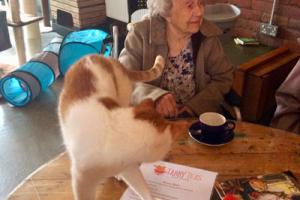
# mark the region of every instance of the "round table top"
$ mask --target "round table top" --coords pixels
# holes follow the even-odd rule
[[[271,173],[275,173],[290,170],[300,181],[300,136],[296,134],[272,128],[244,122],[236,122],[235,137],[233,141],[223,146],[215,147],[211,147],[199,144],[190,138],[187,132],[183,133],[174,144],[171,151],[166,158],[166,161],[208,170],[218,172],[217,181],[228,179],[253,176]],[[10,195],[9,199],[29,199],[33,200],[38,199],[48,199],[65,200],[72,199],[72,195],[70,173],[70,162],[67,154],[63,153],[53,160],[43,166],[35,172],[29,177]],[[105,199],[110,200],[119,199],[126,188],[125,184],[110,177],[105,183],[99,185],[97,192],[97,199]]]

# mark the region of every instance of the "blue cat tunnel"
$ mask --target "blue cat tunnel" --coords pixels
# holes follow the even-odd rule
[[[0,80],[0,92],[5,100],[11,104],[18,107],[26,105],[36,97],[43,91],[47,89],[56,79],[60,74],[58,63],[58,55],[62,39],[58,37],[53,39],[43,50],[41,53],[37,54],[28,62],[23,65]]]
[[[63,76],[71,66],[73,64],[77,61],[82,57],[89,54],[104,54],[104,56],[110,56],[112,49],[112,41],[107,40],[111,36],[102,30],[94,29],[81,30],[83,31],[72,32],[65,36],[60,48],[59,55],[59,66],[60,72]]]
[[[29,61],[16,70],[12,72],[0,80],[0,90],[4,99],[11,104],[15,106],[19,107],[23,106],[27,104],[40,94],[40,92],[45,90],[54,82],[55,78],[55,73],[51,67],[46,63],[38,61]]]
[[[55,37],[55,38],[51,40],[51,41],[43,50],[43,52],[51,52],[57,55],[58,57],[60,48],[63,38],[61,37]]]
[[[59,75],[60,73],[58,63],[58,55],[54,52],[48,51],[44,51],[40,53],[35,55],[30,61],[39,62],[44,64],[48,67],[53,71],[55,75],[55,80]]]

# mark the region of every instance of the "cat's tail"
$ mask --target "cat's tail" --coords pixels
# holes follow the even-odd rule
[[[147,70],[141,71],[129,71],[128,74],[129,77],[132,81],[137,82],[148,82],[157,79],[162,73],[165,65],[165,61],[163,57],[159,55],[158,55],[155,60],[153,67]]]

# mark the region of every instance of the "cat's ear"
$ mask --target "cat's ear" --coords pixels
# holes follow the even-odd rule
[[[134,113],[135,117],[136,118],[140,118],[145,120],[146,119],[152,121],[152,120],[157,118],[159,115],[155,110],[154,103],[152,99],[145,99],[133,108]]]
[[[176,139],[179,135],[184,134],[187,132],[189,127],[191,123],[185,120],[180,120],[176,121],[170,122],[170,129],[173,139]]]

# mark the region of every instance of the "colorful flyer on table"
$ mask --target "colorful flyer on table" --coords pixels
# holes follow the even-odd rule
[[[209,200],[211,196],[217,173],[200,169],[177,164],[160,161],[148,164],[142,164],[140,168],[145,179],[153,196],[154,197],[161,200]],[[124,193],[120,200],[141,200],[129,187]]]
[[[215,188],[218,194],[220,199],[246,200],[250,199],[255,200],[295,200],[300,199],[300,185],[291,171],[277,173],[261,175],[254,177],[241,178],[228,180],[215,184]]]

